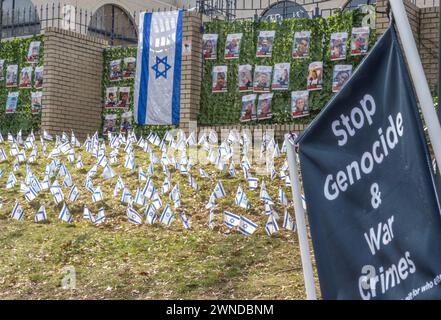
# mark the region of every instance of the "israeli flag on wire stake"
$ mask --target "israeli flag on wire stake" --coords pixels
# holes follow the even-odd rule
[[[136,123],[142,125],[160,125],[179,124],[180,116],[180,90],[183,23],[183,13],[181,9],[177,11],[155,12],[144,12],[140,14],[139,23],[139,34],[135,83],[134,106],[134,115]]]

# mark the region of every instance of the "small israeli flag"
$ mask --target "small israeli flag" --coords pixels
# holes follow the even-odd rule
[[[19,149],[16,143],[13,143],[9,151],[9,154],[13,157],[14,157],[19,153]]]
[[[119,176],[116,183],[113,194],[113,197],[116,197],[119,192],[119,190],[123,190],[125,187],[123,182],[120,176]]]
[[[274,216],[273,215],[269,215],[265,228],[265,230],[268,236],[270,236],[275,233],[279,231],[279,228],[276,220]]]
[[[138,180],[141,181],[147,181],[147,176],[144,172],[141,165],[139,165],[138,174]]]
[[[75,152],[73,148],[71,149],[70,149],[68,153],[67,158],[69,162],[74,162],[75,160]]]
[[[102,154],[99,158],[97,162],[97,165],[103,167],[103,168],[107,166],[108,165],[108,161],[105,155],[106,154]]]
[[[46,190],[50,188],[50,184],[49,175],[46,174],[41,184],[41,186],[42,190]]]
[[[214,212],[214,208],[211,208],[210,210],[209,221],[208,225],[210,229],[213,229],[215,225],[215,219]]]
[[[7,159],[7,157],[3,148],[0,148],[0,162],[6,161]]]
[[[88,172],[86,176],[89,178],[95,176],[97,172],[97,165],[94,165]]]
[[[76,202],[79,196],[79,192],[77,186],[75,185],[73,185],[70,191],[68,196],[68,200],[73,203]]]
[[[127,188],[124,188],[122,193],[121,200],[119,200],[123,203],[130,204],[132,203],[132,196]]]
[[[257,228],[257,224],[256,224],[249,219],[241,215],[240,217],[239,230],[241,232],[246,235],[250,235],[254,233]]]
[[[174,219],[174,215],[170,208],[170,207],[167,203],[167,205],[163,211],[160,218],[160,222],[168,226],[169,226]]]
[[[14,187],[17,181],[17,180],[13,172],[11,171],[7,181],[6,188],[6,189],[10,189]]]
[[[93,223],[96,225],[103,224],[101,223],[105,222],[105,210],[104,208],[100,208],[97,214],[97,215],[94,220]]]
[[[274,204],[265,187],[265,185],[263,181],[262,182],[260,194],[260,199],[266,203],[270,205],[272,205]]]
[[[47,217],[45,208],[44,204],[43,206],[42,204],[36,213],[35,216],[35,220],[37,223],[43,221],[47,220]]]
[[[157,217],[156,210],[154,206],[150,204],[150,205],[147,206],[145,214],[146,216],[146,222],[151,225],[153,225],[156,221]]]
[[[210,179],[210,176],[209,175],[204,169],[200,168],[199,170],[200,176],[206,178]]]
[[[103,200],[103,195],[101,189],[101,188],[99,185],[95,190],[92,195],[92,201],[95,203]]]
[[[182,222],[185,229],[190,229],[191,227],[190,223],[188,219],[184,213],[181,213],[180,216]]]
[[[242,186],[238,186],[238,187],[235,199],[235,204],[245,209],[249,209],[250,207],[250,205],[246,196],[244,192],[241,187]]]
[[[84,204],[83,215],[83,219],[93,222],[94,222],[94,218],[89,208],[85,205]]]
[[[92,180],[90,177],[87,177],[85,182],[85,186],[88,191],[93,194],[95,189],[94,188]]]
[[[34,190],[35,189],[31,187],[27,193],[26,193],[25,197],[26,199],[29,203],[33,201],[38,195],[38,193]]]
[[[134,209],[129,205],[127,209],[127,216],[129,221],[134,224],[138,225],[142,223],[142,218],[136,210]]]
[[[172,190],[170,194],[170,198],[174,203],[174,207],[177,208],[180,206],[180,195],[179,184],[176,184],[174,188]]]
[[[16,220],[23,220],[24,216],[24,212],[20,204],[16,201],[11,214],[11,218],[15,219]]]
[[[69,173],[65,175],[63,182],[63,186],[66,188],[68,188],[72,186],[73,184],[72,178],[70,174]]]
[[[199,190],[199,186],[195,180],[192,176],[191,174],[187,175],[189,176],[189,183],[192,188],[196,190]]]
[[[112,168],[111,168],[109,164],[106,164],[102,173],[102,176],[104,180],[107,180],[113,178],[116,174]]]
[[[132,154],[128,154],[126,157],[126,159],[124,167],[128,169],[133,170],[135,169],[135,156]]]
[[[236,174],[234,162],[232,161],[230,164],[229,169],[229,173],[231,177],[236,177],[237,174]]]
[[[285,193],[283,189],[283,188],[280,187],[278,191],[278,195],[279,201],[282,205],[286,207],[288,205],[288,201]]]
[[[63,221],[69,223],[71,223],[73,219],[72,218],[71,214],[65,202],[63,206],[63,207],[59,214],[59,216],[58,218]]]
[[[25,183],[21,182],[20,187],[20,192],[23,193],[27,193],[29,190],[29,188],[27,184]]]
[[[289,214],[287,209],[285,207],[284,219],[283,224],[283,228],[286,228],[284,229],[289,230],[295,232],[296,228],[296,225],[293,220]]]
[[[213,194],[214,194],[216,199],[224,197],[226,194],[223,186],[221,181],[219,179],[215,187]]]
[[[159,195],[158,191],[157,190],[153,196],[151,204],[153,205],[156,210],[157,210],[162,207],[162,201]]]
[[[224,223],[228,228],[232,228],[240,225],[241,217],[237,215],[227,211],[224,211]]]
[[[144,197],[139,188],[138,187],[136,192],[135,199],[135,203],[141,206],[144,206],[145,205],[145,201],[146,201]]]
[[[215,204],[215,202],[216,198],[214,193],[212,193],[206,206],[207,209],[210,209],[214,208]]]
[[[164,180],[161,190],[162,194],[165,194],[169,192],[171,187],[170,182],[168,177],[166,176],[164,179]]]
[[[149,177],[147,182],[144,187],[142,191],[142,193],[147,199],[151,199],[153,196],[156,190],[155,186],[154,185],[153,180]]]

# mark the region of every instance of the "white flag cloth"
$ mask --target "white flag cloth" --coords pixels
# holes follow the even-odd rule
[[[35,221],[38,222],[44,221],[48,219],[47,218],[45,207],[44,205],[41,205],[37,212],[36,211],[35,217]]]
[[[16,182],[17,182],[17,180],[13,172],[11,171],[9,176],[7,182],[6,188],[9,189],[14,187]]]
[[[275,215],[269,215],[265,228],[266,233],[270,236],[275,233],[279,231],[279,228],[276,220],[274,216]]]
[[[224,197],[226,194],[223,186],[221,181],[219,179],[216,185],[213,193],[216,199]]]
[[[190,229],[191,227],[190,223],[187,217],[184,213],[181,213],[180,216],[182,222],[185,229]]]
[[[24,212],[20,204],[16,201],[11,213],[11,218],[15,219],[16,220],[23,220],[24,216]]]
[[[72,221],[72,217],[70,212],[65,202],[63,206],[63,207],[59,214],[58,218],[63,221],[69,223],[73,222]]]
[[[286,197],[286,195],[283,189],[281,188],[279,188],[278,193],[279,201],[282,205],[286,207],[288,205],[288,201]]]
[[[157,217],[156,210],[154,206],[150,204],[150,205],[147,206],[145,214],[146,214],[146,222],[151,225],[153,225],[156,221]]]
[[[92,195],[92,201],[95,203],[103,200],[103,195],[101,189],[101,188],[99,185],[94,191]]]
[[[296,228],[296,225],[293,220],[289,214],[287,209],[285,207],[284,219],[283,224],[283,228],[286,228],[284,229],[289,230],[295,232]]]
[[[135,82],[134,103],[134,116],[137,124],[161,125],[168,124],[179,124],[180,114],[180,94],[183,16],[183,10],[176,11],[151,12],[141,12],[139,18],[139,34]]]
[[[68,196],[68,200],[71,202],[76,202],[76,200],[77,200],[79,196],[79,192],[77,186],[75,185],[73,185],[70,191]]]
[[[235,204],[245,209],[249,209],[250,207],[250,205],[246,196],[241,186],[238,186],[238,187],[235,199]]]
[[[128,189],[126,188],[124,188],[122,193],[121,200],[119,200],[123,203],[130,204],[132,203],[132,196]]]
[[[105,212],[104,208],[100,208],[97,214],[97,215],[94,220],[93,223],[96,225],[102,224],[105,220]]]
[[[127,211],[127,216],[129,221],[134,224],[138,225],[142,223],[142,218],[137,211],[130,206],[128,206]]]
[[[94,218],[89,208],[85,205],[84,204],[83,215],[83,219],[88,220],[92,222],[94,222]]]
[[[106,164],[103,171],[102,176],[105,180],[107,180],[113,178],[116,174],[113,169],[108,165],[110,164]]]
[[[229,228],[231,228],[239,226],[241,219],[241,217],[237,215],[227,211],[224,211],[224,224]]]
[[[171,210],[170,206],[167,203],[167,205],[163,211],[160,218],[160,222],[168,226],[169,226],[174,219],[174,215],[172,211]]]
[[[256,224],[249,219],[243,216],[240,216],[239,231],[243,233],[243,234],[250,235],[254,233],[257,228],[257,224]]]
[[[211,208],[210,211],[209,217],[209,221],[208,225],[210,229],[213,229],[215,225],[215,221],[214,208]]]

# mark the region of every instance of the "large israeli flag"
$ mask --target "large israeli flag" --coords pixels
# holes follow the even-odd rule
[[[139,35],[137,57],[137,63],[135,83],[134,106],[134,115],[136,123],[142,125],[160,125],[179,124],[180,116],[180,94],[183,16],[182,10],[176,11],[156,12],[152,13],[144,12],[140,14],[139,25]]]

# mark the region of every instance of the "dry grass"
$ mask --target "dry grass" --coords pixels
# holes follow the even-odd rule
[[[49,191],[43,191],[30,205],[19,192],[20,182],[25,178],[25,164],[21,165],[16,175],[18,182],[13,189],[4,189],[13,161],[10,155],[7,162],[0,163],[4,175],[0,180],[0,197],[3,201],[3,207],[0,212],[0,298],[5,299],[155,299],[305,299],[302,270],[296,233],[289,232],[281,228],[279,234],[268,237],[264,230],[266,221],[263,204],[259,199],[259,188],[251,192],[237,165],[238,178],[232,178],[209,165],[203,167],[214,179],[199,178],[199,164],[190,170],[202,189],[198,191],[190,188],[187,178],[172,169],[172,186],[179,181],[182,208],[174,210],[176,218],[170,227],[157,224],[136,226],[127,221],[125,206],[111,196],[117,177],[104,181],[101,177],[102,167],[93,179],[94,187],[101,185],[106,200],[101,203],[92,205],[91,195],[83,186],[85,174],[97,160],[77,147],[76,154],[81,152],[85,169],[78,170],[63,157],[61,157],[81,193],[76,205],[67,203],[74,217],[74,224],[61,223],[57,218],[61,206],[55,206]],[[246,236],[222,226],[223,210],[245,215],[260,226],[253,236]],[[215,212],[217,225],[212,231],[208,227],[209,211],[205,206],[217,180],[221,178],[228,197],[218,200]],[[131,172],[123,167],[124,157],[121,149],[118,164],[111,166],[123,179],[127,187],[135,194],[136,187],[142,187],[145,182],[138,182],[137,172]],[[106,222],[100,226],[94,226],[82,219],[83,204],[88,205],[94,214],[102,205],[106,211]],[[278,177],[273,183],[268,176],[258,176],[259,184],[263,178],[269,193],[276,203],[278,186],[282,186],[290,199],[290,191]],[[234,205],[234,195],[240,183],[252,204],[250,210],[244,210]],[[60,287],[67,266],[74,266],[76,273],[76,289],[67,290]],[[9,216],[16,199],[21,203],[25,211],[25,221],[13,221]],[[33,173],[42,181],[44,173],[44,167],[50,161],[41,155],[39,162],[30,165]],[[42,202],[46,203],[48,222],[38,224],[33,221],[35,213]],[[192,224],[192,230],[185,230],[176,214],[184,209]],[[147,154],[136,148],[136,161],[145,168],[149,162]],[[160,188],[164,177],[160,166],[156,164],[154,178],[156,188]],[[4,142],[1,146],[9,155],[9,144]],[[283,210],[279,204],[274,209],[283,217]],[[282,164],[284,156],[277,160],[278,169]],[[163,204],[169,202],[168,196],[162,196]],[[137,207],[139,213],[144,214],[144,208]],[[63,189],[66,198],[70,189]]]

